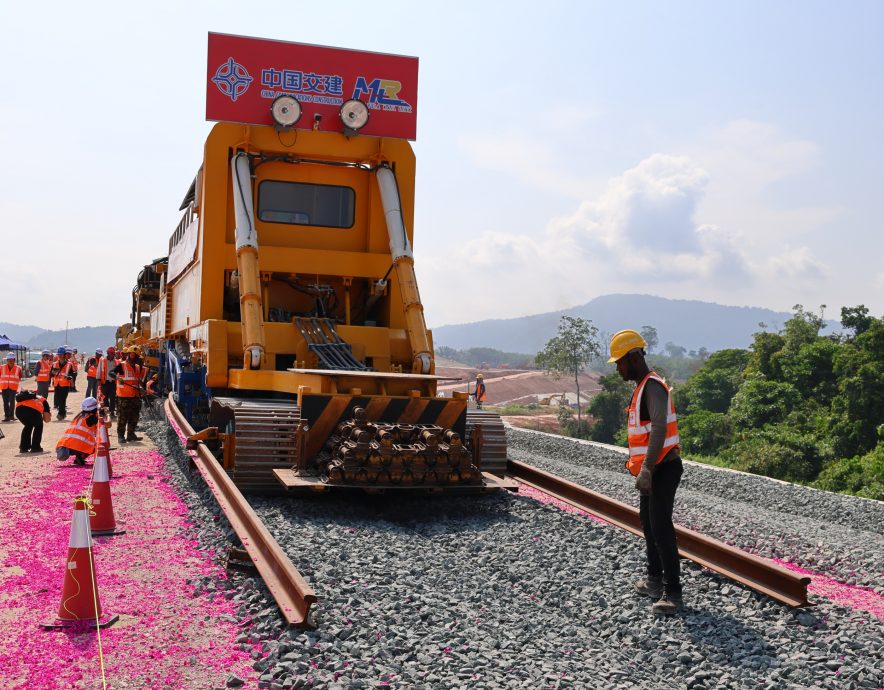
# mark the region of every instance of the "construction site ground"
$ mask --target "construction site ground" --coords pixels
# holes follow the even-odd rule
[[[55,445],[83,400],[84,379],[68,400],[68,420],[44,424],[43,454],[19,454],[20,422],[1,423],[5,438],[0,441],[0,490],[5,508],[0,515],[0,643],[0,687],[49,690],[107,688],[136,690],[225,687],[231,672],[246,682],[239,687],[256,687],[251,655],[235,639],[244,632],[237,626],[232,603],[221,596],[195,595],[196,583],[205,576],[224,577],[219,564],[199,548],[183,502],[172,487],[164,458],[147,439],[110,450],[114,475],[110,483],[117,525],[125,534],[95,538],[94,551],[96,580],[103,613],[120,615],[117,623],[99,633],[85,626],[66,630],[42,630],[40,624],[54,619],[59,611],[75,496],[82,494],[90,482],[91,460],[83,467],[56,460]],[[23,388],[34,388],[33,379],[25,379]],[[110,430],[113,447],[117,445],[115,427]]]
[[[553,415],[563,394],[570,404],[576,404],[577,388],[573,377],[564,377],[557,379],[552,375],[542,370],[482,369],[463,366],[438,366],[435,373],[440,376],[458,378],[459,381],[442,382],[438,390],[448,396],[454,391],[466,391],[469,384],[469,393],[474,391],[476,374],[480,372],[484,375],[487,397],[486,404],[493,406],[540,404],[553,405]],[[581,404],[585,405],[601,389],[598,382],[599,374],[595,372],[587,372],[579,375]]]

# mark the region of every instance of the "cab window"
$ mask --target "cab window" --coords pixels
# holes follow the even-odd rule
[[[355,191],[350,187],[269,180],[265,180],[259,184],[258,199],[258,219],[265,222],[340,228],[351,228],[354,223]]]

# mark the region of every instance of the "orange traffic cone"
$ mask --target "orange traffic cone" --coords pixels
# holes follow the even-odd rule
[[[116,524],[109,482],[108,455],[105,445],[100,444],[96,452],[92,473],[91,501],[92,507],[89,518],[92,536],[122,534],[125,532],[116,530]]]
[[[110,446],[110,442],[107,428],[104,423],[100,421],[98,425],[98,441],[95,454],[96,460],[100,453],[103,445],[103,448],[107,463],[107,470],[108,478],[113,478],[113,473],[111,459],[109,452]]]
[[[89,500],[85,497],[76,497],[74,503],[74,510],[61,601],[56,622],[44,624],[44,628],[67,627],[81,622],[100,627],[106,627],[117,620],[119,616],[103,617],[97,589],[88,514],[89,510]]]

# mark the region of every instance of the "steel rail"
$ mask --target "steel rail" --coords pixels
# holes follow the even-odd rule
[[[806,588],[812,578],[799,575],[785,568],[687,528],[676,525],[677,538],[680,555],[790,606],[796,607],[809,605]],[[524,463],[509,459],[507,464],[509,475],[518,481],[588,512],[636,535],[643,536],[639,513],[636,508]]]
[[[310,605],[318,601],[315,593],[284,552],[223,468],[206,446],[200,443],[195,451],[188,451],[202,477],[211,491],[275,600],[289,625],[308,627],[312,626],[309,616]],[[194,431],[174,402],[171,393],[165,403],[166,415],[178,425],[185,436],[193,435]]]

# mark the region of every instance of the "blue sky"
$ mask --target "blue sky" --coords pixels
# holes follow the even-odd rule
[[[203,121],[206,33],[214,31],[413,55],[420,57],[417,158],[416,269],[430,326],[567,308],[609,292],[637,292],[788,310],[797,302],[813,308],[824,303],[833,317],[841,306],[864,303],[879,315],[884,311],[884,200],[881,169],[884,158],[884,48],[880,39],[884,5],[878,2],[450,3],[159,2],[136,11],[124,3],[29,4],[0,0],[0,143],[7,157],[0,170],[4,244],[0,266],[8,292],[0,320],[56,327],[121,323],[129,317],[131,287],[142,264],[163,254],[179,217],[178,206],[198,166],[209,124]]]

